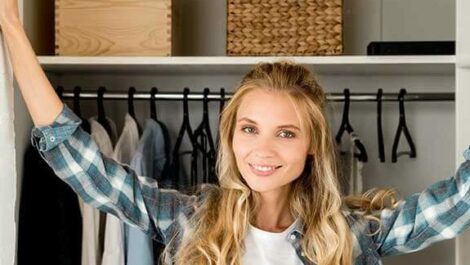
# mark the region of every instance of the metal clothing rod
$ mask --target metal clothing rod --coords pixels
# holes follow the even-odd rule
[[[407,93],[404,98],[405,101],[455,101],[455,93]],[[350,93],[350,101],[373,102],[377,102],[377,97],[375,93]],[[183,100],[183,92],[159,92],[155,95],[155,99],[162,100]],[[121,91],[106,91],[103,95],[103,99],[108,100],[128,100],[128,93]],[[80,94],[80,99],[97,99],[97,91],[82,91]],[[327,95],[327,101],[344,101],[344,93],[332,93]],[[134,95],[134,100],[149,100],[151,96],[149,92],[136,92]],[[398,93],[383,93],[382,101],[398,101]],[[188,100],[201,100],[205,97],[202,92],[192,92],[188,94]],[[216,101],[220,101],[221,97],[220,93],[210,93],[208,96],[208,100]],[[73,92],[63,91],[62,96],[63,99],[73,99],[74,96]],[[232,97],[233,93],[225,93],[225,99],[227,100]]]

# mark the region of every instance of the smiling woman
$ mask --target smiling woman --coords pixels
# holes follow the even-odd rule
[[[215,264],[219,265],[260,264],[377,265],[383,256],[413,252],[424,248],[432,243],[456,236],[470,226],[467,210],[470,203],[470,149],[466,152],[465,160],[455,176],[439,182],[397,203],[392,190],[371,190],[362,195],[343,198],[340,192],[336,169],[335,147],[325,114],[326,95],[310,71],[301,65],[289,62],[259,63],[243,79],[221,114],[219,129],[220,141],[217,160],[217,174],[220,185],[203,185],[197,194],[186,194],[172,189],[162,189],[154,179],[138,175],[130,166],[104,156],[91,136],[81,128],[81,119],[60,100],[37,61],[18,18],[3,21],[2,8],[14,0],[0,1],[0,22],[9,50],[16,78],[35,125],[31,138],[33,145],[59,178],[71,186],[84,202],[100,210],[114,215],[123,221],[142,230],[155,240],[160,239],[166,247],[162,257],[165,264]]]
[[[220,187],[206,186],[207,195],[192,219],[176,256],[178,264],[261,264],[267,263],[272,264],[353,264],[353,241],[345,215],[336,172],[335,150],[325,114],[326,95],[313,76],[305,67],[286,61],[274,63],[261,63],[245,76],[222,114],[220,125],[221,144],[219,151],[218,167]],[[379,190],[373,199],[358,197],[350,197],[346,201],[368,213],[371,208],[382,209],[387,198],[393,198],[391,190]],[[269,237],[269,242],[276,242],[272,234],[264,235],[256,232],[258,228],[267,233],[276,231],[285,244],[269,250],[261,243]],[[378,221],[373,215],[363,214],[365,218]],[[291,243],[285,240],[284,232],[288,233]]]

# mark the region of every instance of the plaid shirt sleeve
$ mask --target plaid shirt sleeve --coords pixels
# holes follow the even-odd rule
[[[126,164],[122,164],[102,154],[91,136],[80,127],[81,121],[65,103],[63,109],[51,125],[33,128],[31,138],[32,144],[39,152],[41,156],[55,172],[57,176],[67,183],[81,198],[86,203],[97,209],[114,215],[130,225],[136,226],[153,237],[158,234],[167,240],[168,233],[173,232],[175,220],[180,219],[179,214],[187,215],[186,207],[195,196],[185,195],[175,190],[165,189],[158,189],[156,181],[150,178],[139,176]]]
[[[374,239],[377,246],[380,256],[387,256],[413,252],[420,250],[436,242],[456,237],[460,233],[470,226],[470,148],[464,152],[465,160],[458,169],[455,175],[447,179],[436,182],[422,192],[414,194],[404,200],[393,210],[387,209],[382,211],[380,216],[382,223],[382,230]]]

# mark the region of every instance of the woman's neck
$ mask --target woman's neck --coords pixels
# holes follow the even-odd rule
[[[273,232],[282,232],[294,222],[294,218],[290,212],[290,206],[288,198],[289,190],[287,189],[282,189],[280,190],[261,193],[261,205],[260,210],[257,214],[256,219],[256,223],[252,224],[262,230]]]

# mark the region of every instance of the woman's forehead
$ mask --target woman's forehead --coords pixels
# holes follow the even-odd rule
[[[237,112],[237,121],[243,118],[247,118],[256,122],[257,123],[274,123],[283,125],[286,124],[292,124],[300,128],[301,123],[296,110],[295,104],[286,93],[273,92],[265,89],[256,89],[247,93],[242,99]]]

